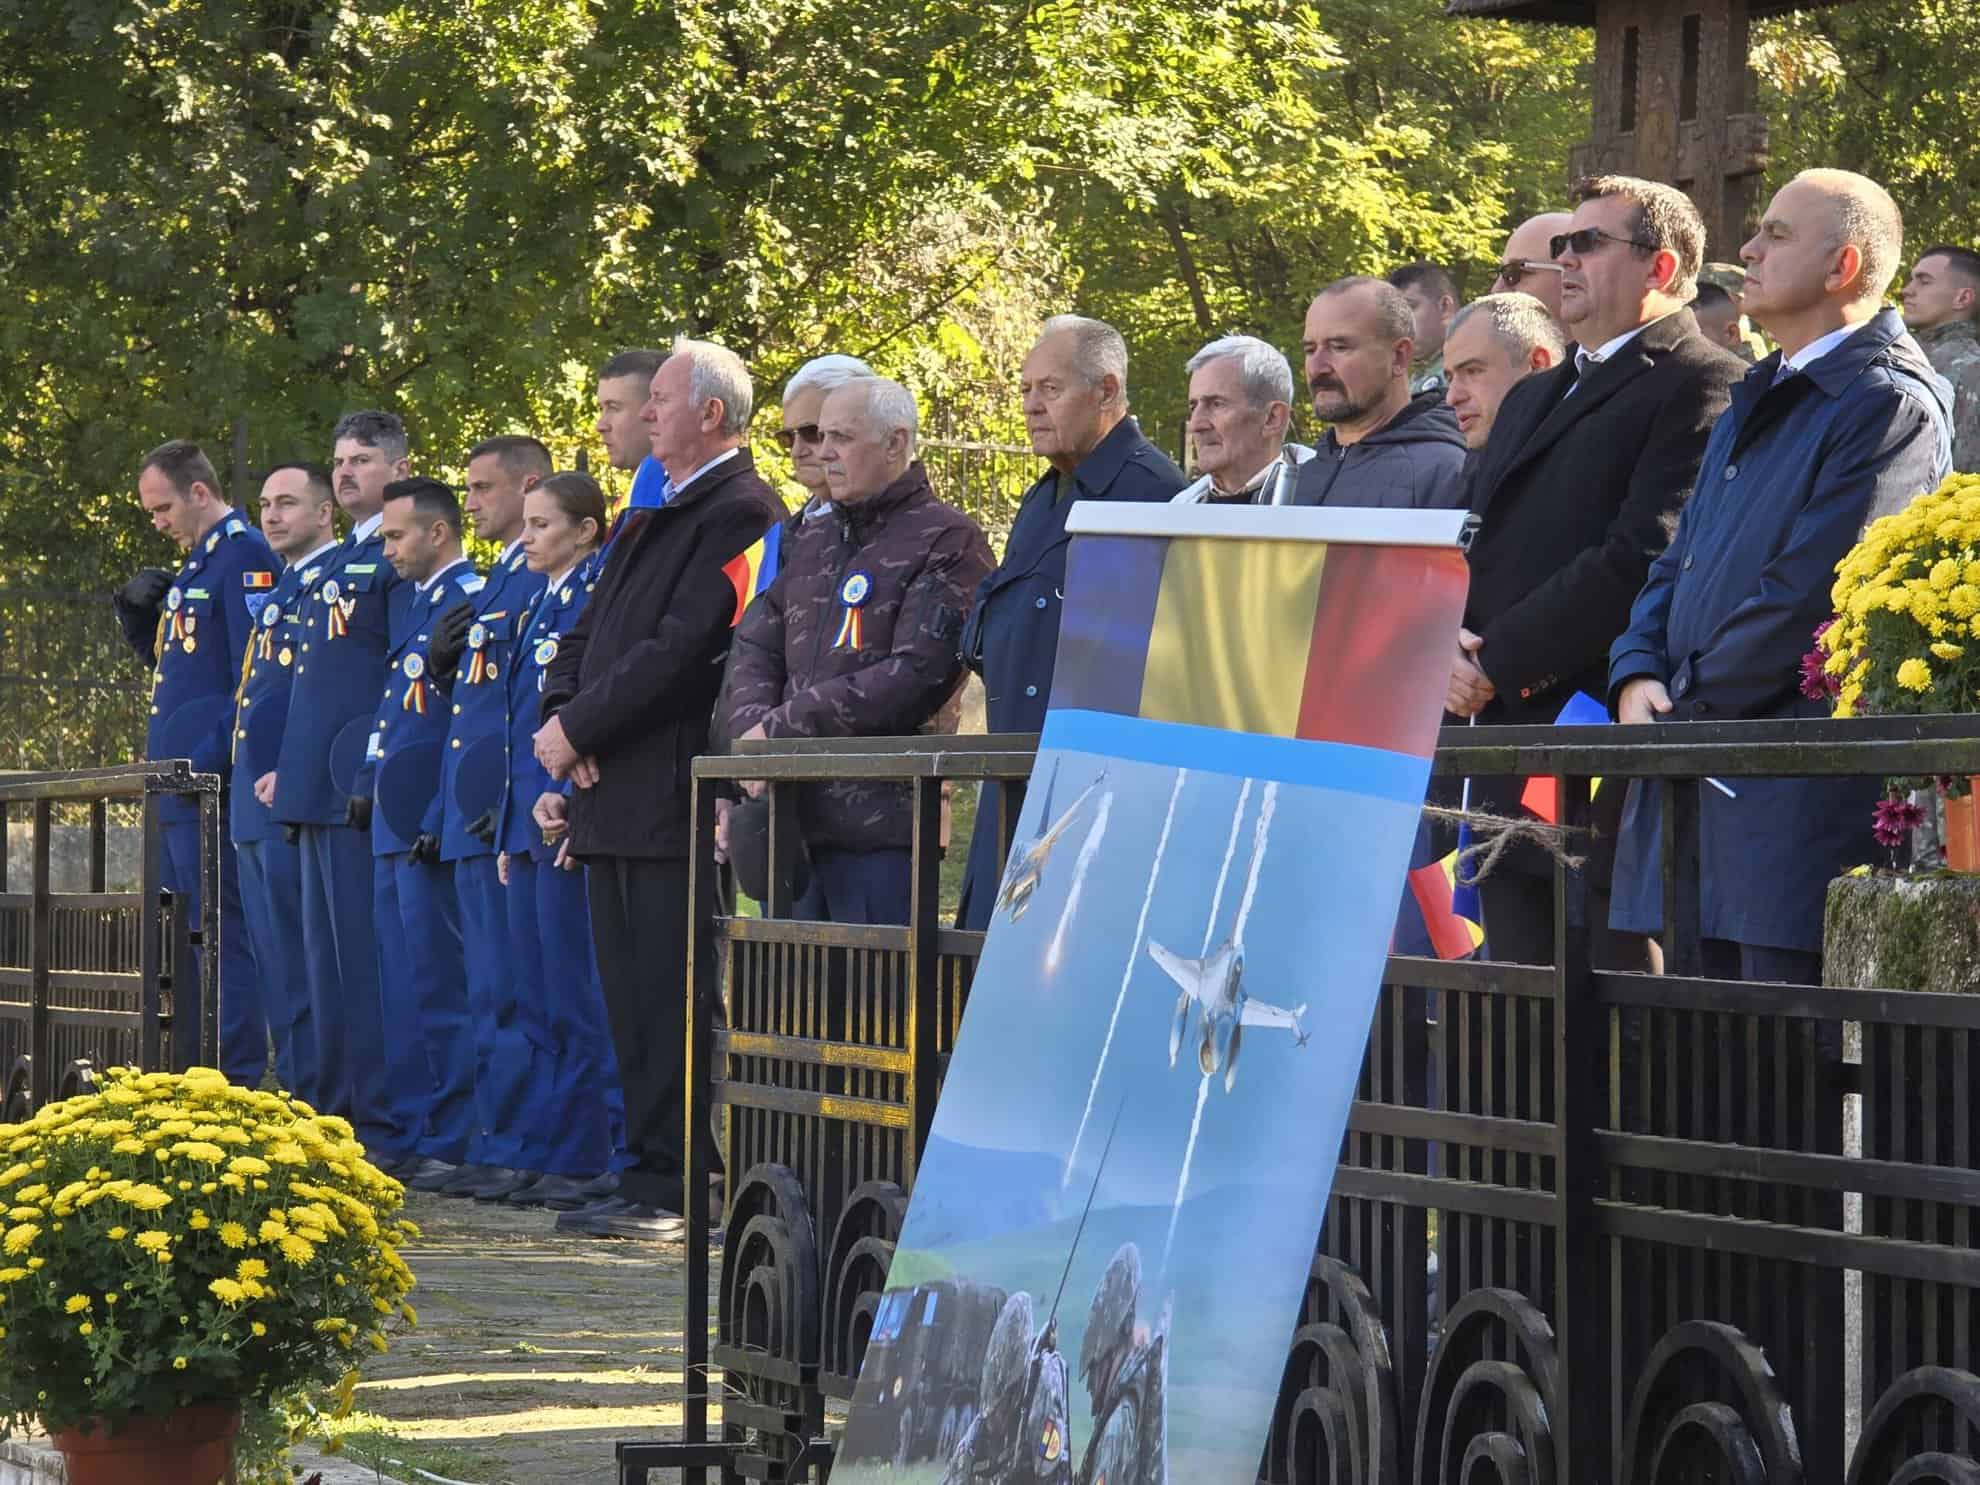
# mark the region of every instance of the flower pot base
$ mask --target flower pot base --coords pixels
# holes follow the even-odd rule
[[[101,1426],[56,1432],[52,1437],[64,1456],[68,1485],[218,1485],[228,1472],[232,1442],[242,1420],[239,1408],[230,1404],[210,1404],[181,1410],[165,1416],[136,1416],[116,1435]]]

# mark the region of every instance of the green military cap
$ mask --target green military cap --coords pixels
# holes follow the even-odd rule
[[[1742,295],[1747,271],[1740,265],[1722,262],[1712,262],[1704,264],[1698,275],[1698,284],[1716,287],[1734,296]]]

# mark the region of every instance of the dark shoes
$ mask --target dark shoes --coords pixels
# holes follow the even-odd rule
[[[523,1169],[495,1168],[488,1180],[463,1193],[480,1202],[504,1202],[512,1194],[535,1184],[543,1178],[543,1172]]]
[[[507,1192],[501,1199],[507,1205],[518,1207],[541,1207],[560,1212],[569,1212],[587,1206],[611,1193],[592,1189],[594,1183],[579,1181],[571,1177],[555,1174],[544,1174],[532,1182]]]
[[[656,1206],[628,1201],[616,1195],[587,1207],[564,1213],[557,1220],[557,1231],[591,1236],[650,1241],[680,1241],[686,1236],[687,1226],[684,1218]]]
[[[467,1195],[475,1188],[485,1184],[502,1173],[501,1168],[476,1163],[458,1166],[452,1178],[439,1188],[439,1194],[452,1196]]]
[[[399,1178],[409,1189],[430,1193],[438,1193],[455,1177],[460,1168],[455,1164],[425,1157],[417,1157]]]

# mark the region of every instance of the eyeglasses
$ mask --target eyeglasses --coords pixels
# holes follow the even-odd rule
[[[780,428],[776,435],[781,448],[788,452],[800,441],[815,445],[823,440],[820,427],[816,422],[801,425],[794,428]]]
[[[1566,270],[1557,263],[1525,259],[1507,261],[1500,264],[1498,276],[1508,288],[1516,288],[1525,277],[1542,272],[1561,274]]]
[[[1571,250],[1577,256],[1588,255],[1604,242],[1620,243],[1648,251],[1657,251],[1659,245],[1632,239],[1615,237],[1599,228],[1590,227],[1551,237],[1549,245],[1551,257],[1557,259]]]

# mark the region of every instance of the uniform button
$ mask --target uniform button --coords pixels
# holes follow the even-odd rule
[[[1724,478],[1728,481],[1736,479],[1739,471],[1737,464],[1730,463],[1725,467],[1724,474]]]
[[[299,662],[295,668],[298,675],[302,674],[305,668]]]
[[[1036,599],[1036,607],[1041,610],[1047,608],[1049,602],[1045,597],[1041,596]]]
[[[1038,688],[1034,685],[1028,685],[1025,689],[1025,693],[1028,698],[1035,698],[1038,693]]]
[[[245,738],[245,729],[237,729],[236,736],[238,738]]]
[[[159,714],[160,708],[155,704],[150,707],[151,714],[155,715]]]
[[[304,652],[308,652],[311,646],[306,640],[301,647]]]
[[[1690,683],[1688,676],[1681,676],[1674,682],[1672,690],[1675,695],[1681,697],[1688,691]]]
[[[457,749],[461,746],[461,741],[458,737],[450,740],[450,747]]]
[[[452,708],[452,713],[457,716],[461,711],[461,704],[454,704]]]
[[[1688,554],[1683,560],[1681,565],[1683,569],[1688,570],[1692,568],[1694,561],[1694,557]]]

